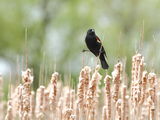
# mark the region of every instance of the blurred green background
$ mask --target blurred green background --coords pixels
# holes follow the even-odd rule
[[[160,67],[158,64],[160,60],[159,50],[160,42],[160,1],[158,0],[85,0],[13,0],[0,0],[0,71],[3,76],[12,76],[13,81],[20,81],[21,70],[25,70],[27,66],[32,69],[35,78],[34,83],[35,88],[40,84],[45,84],[45,81],[49,80],[52,72],[57,71],[62,75],[62,79],[72,77],[73,81],[78,81],[79,72],[83,65],[89,65],[94,66],[96,62],[95,57],[90,53],[82,53],[81,50],[87,48],[84,41],[86,32],[89,28],[94,28],[97,34],[102,41],[107,53],[110,67],[109,72],[111,72],[115,63],[119,60],[126,60],[126,71],[128,75],[130,75],[131,65],[131,57],[138,51],[142,53],[145,57],[145,60],[149,69],[155,69],[156,72]],[[106,74],[104,70],[101,70],[102,74]]]

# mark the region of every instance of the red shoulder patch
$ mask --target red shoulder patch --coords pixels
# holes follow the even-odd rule
[[[101,43],[101,41],[97,35],[96,38],[97,42]]]

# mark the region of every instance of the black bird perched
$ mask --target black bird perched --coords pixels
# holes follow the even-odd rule
[[[96,36],[94,29],[89,29],[87,32],[87,34],[85,40],[87,46],[90,51],[97,57],[99,57],[99,58],[101,62],[102,68],[104,69],[108,69],[109,67],[109,66],[106,61],[105,57],[107,57],[106,54],[106,53],[103,46],[102,47],[102,43],[101,40],[97,37],[99,36]]]

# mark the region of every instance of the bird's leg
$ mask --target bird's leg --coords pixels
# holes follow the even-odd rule
[[[89,52],[89,50],[87,50],[83,49],[82,52]]]

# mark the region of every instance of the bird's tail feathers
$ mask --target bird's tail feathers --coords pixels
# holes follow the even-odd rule
[[[103,69],[108,69],[109,67],[108,63],[106,62],[105,57],[103,53],[101,53],[99,57],[101,62],[101,64]]]

